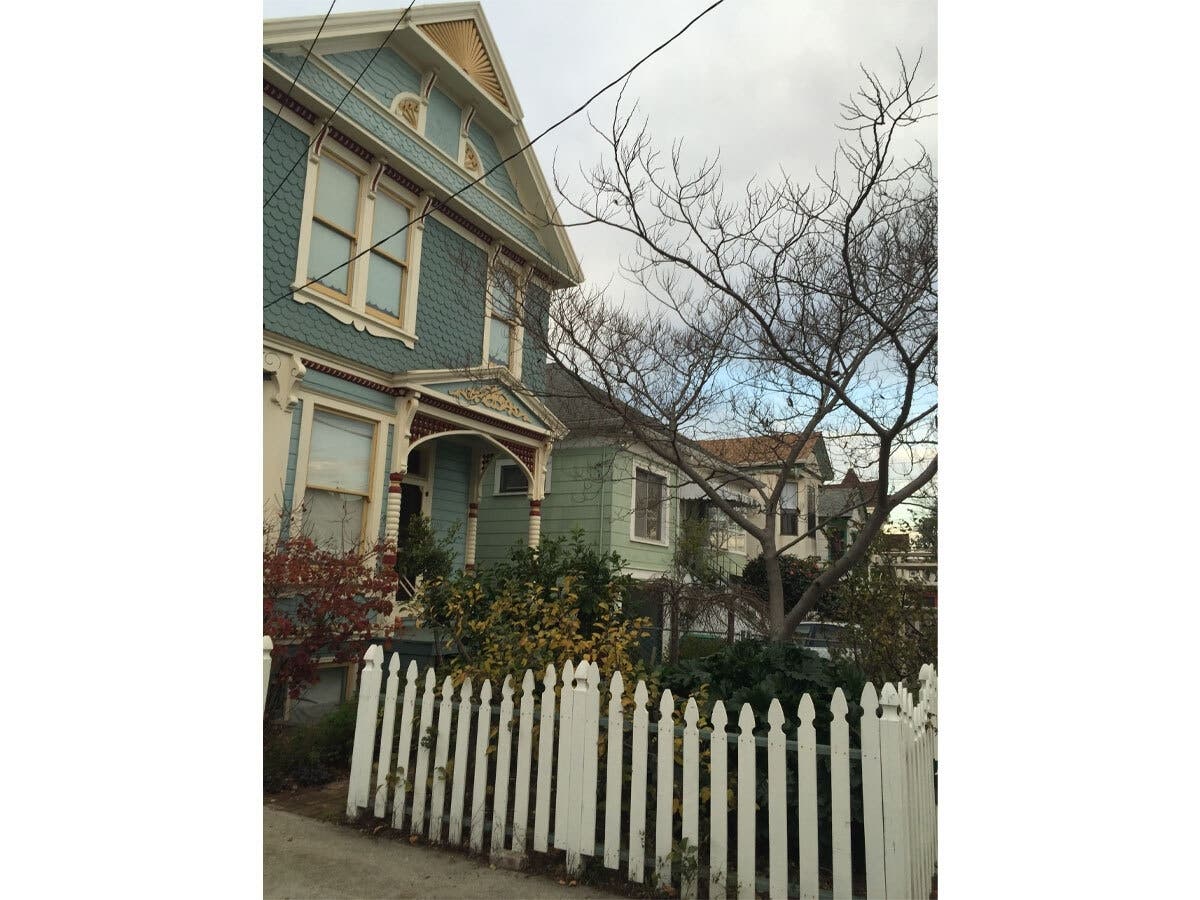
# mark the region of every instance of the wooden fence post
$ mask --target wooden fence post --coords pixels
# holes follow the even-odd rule
[[[899,694],[891,682],[883,686],[880,702],[882,714],[879,724],[881,770],[883,805],[886,893],[888,900],[907,897],[911,889],[908,864],[909,844],[903,796],[904,756],[902,725],[899,714]]]
[[[647,800],[646,787],[647,775],[648,729],[647,690],[643,680],[639,680],[634,693],[634,709],[632,719],[632,746],[629,833],[629,851],[628,868],[630,880],[640,883],[644,881],[645,825]]]
[[[595,856],[595,838],[597,794],[600,694],[599,689],[600,677],[598,664],[593,661],[589,666],[585,661],[586,685],[584,722],[585,732],[583,751],[580,845],[581,855]]]
[[[417,734],[417,750],[415,772],[413,780],[413,807],[411,829],[412,833],[421,834],[425,831],[426,796],[430,753],[432,740],[433,715],[435,703],[435,693],[436,675],[432,666],[427,669],[421,712]]]
[[[547,852],[548,846],[550,800],[552,779],[555,718],[555,688],[557,677],[554,665],[549,663],[543,681],[543,690],[541,698],[537,772],[537,781],[533,849],[538,852]]]
[[[754,717],[749,703],[744,703],[739,716],[737,795],[737,897],[741,900],[753,900],[755,893],[755,827],[756,747],[753,733]]]
[[[860,701],[863,711],[860,727],[864,826],[864,847],[867,881],[867,896],[872,899],[886,896],[883,827],[883,804],[879,749],[879,728],[877,691],[869,681],[864,687]]]
[[[501,690],[502,698],[499,711],[497,759],[493,795],[493,810],[491,840],[491,853],[495,855],[504,849],[508,800],[512,734],[512,720],[514,708],[513,698],[512,675],[505,675]]]
[[[399,830],[403,828],[406,812],[406,799],[409,783],[413,778],[409,767],[411,762],[411,738],[416,692],[417,665],[415,660],[410,662],[406,672],[406,683],[401,706],[400,730],[396,753],[396,765],[397,781],[393,797],[393,828]]]
[[[469,754],[472,684],[470,677],[466,677],[460,689],[458,722],[455,746],[453,779],[448,831],[448,842],[456,847],[462,844],[462,833],[466,775]]]
[[[816,764],[815,710],[810,694],[804,693],[798,706],[799,725],[797,729],[798,839],[799,873],[799,889],[801,900],[817,900],[819,888],[818,873],[818,818]]]
[[[371,766],[373,756],[377,715],[379,703],[379,691],[382,672],[383,651],[379,645],[372,645],[364,652],[364,667],[359,679],[359,697],[352,755],[346,814],[349,819],[357,818],[358,810],[367,807],[369,802]]]
[[[615,671],[610,682],[610,696],[606,737],[607,747],[607,765],[604,845],[603,862],[606,868],[615,869],[619,868],[620,842],[622,769],[623,755],[623,728],[624,722],[622,702],[623,680],[620,671]]]
[[[769,729],[767,735],[769,889],[770,897],[787,898],[787,819],[786,812],[787,790],[786,767],[786,737],[782,729],[785,718],[779,699],[773,699],[768,710]]]
[[[522,695],[520,703],[519,718],[517,764],[514,803],[512,850],[523,857],[525,853],[526,835],[528,824],[529,790],[532,753],[531,749],[535,681],[532,671],[527,669],[522,681]]]
[[[710,734],[710,836],[709,859],[709,898],[726,897],[728,845],[727,830],[728,821],[727,750],[726,726],[728,719],[723,702],[717,699],[710,715],[712,727]]]
[[[554,848],[567,850],[569,786],[569,764],[571,759],[574,684],[575,674],[573,661],[568,660],[563,669],[559,701],[559,727],[557,765],[554,789],[555,794],[554,833]]]
[[[273,647],[272,639],[268,636],[264,635],[262,644],[263,652],[263,711],[264,715],[269,686],[271,669],[271,659]]]
[[[697,704],[690,696],[685,707],[684,719],[682,783],[682,823],[681,830],[682,846],[695,856],[693,860],[681,859],[681,897],[685,900],[695,900],[698,894],[699,842],[698,819],[699,793],[699,740],[697,724],[699,715]]]
[[[452,679],[448,675],[444,678],[442,690],[442,700],[438,711],[436,749],[433,766],[428,837],[432,843],[441,843],[442,822],[445,812],[445,794],[447,774],[446,769],[451,731],[453,703],[453,690]]]
[[[850,900],[852,895],[851,874],[851,836],[849,742],[849,726],[846,718],[849,708],[843,690],[839,687],[834,690],[831,705],[832,721],[830,730],[832,858],[834,900]]]
[[[588,734],[586,721],[587,693],[587,681],[590,674],[590,665],[583,659],[575,673],[575,687],[569,690],[564,685],[564,692],[572,695],[570,706],[571,712],[568,771],[567,775],[568,799],[566,806],[566,868],[568,873],[576,874],[582,870],[581,840],[586,744]],[[568,729],[564,723],[564,732]]]
[[[656,825],[655,848],[657,879],[660,887],[670,885],[672,869],[670,854],[672,849],[674,782],[674,723],[673,718],[674,704],[670,689],[663,689],[660,700],[660,716],[657,729]]]
[[[490,739],[491,689],[490,680],[485,679],[479,694],[480,704],[478,712],[474,760],[474,774],[470,810],[470,849],[477,854],[482,851],[484,829],[487,805],[486,800],[486,779],[488,766],[487,751]]]
[[[374,815],[380,819],[385,815],[391,767],[392,740],[399,680],[398,674],[399,666],[399,657],[397,653],[393,653],[389,661],[384,704],[384,715],[381,729],[374,809]]]

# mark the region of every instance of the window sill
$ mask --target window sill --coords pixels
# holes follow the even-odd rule
[[[359,332],[365,331],[373,336],[402,341],[410,349],[414,348],[418,338],[402,328],[366,312],[354,310],[344,303],[329,297],[311,287],[303,287],[303,281],[292,285],[295,292],[292,298],[297,302],[315,306],[344,324],[352,325]]]
[[[665,547],[669,546],[669,541],[652,539],[644,537],[640,537],[635,535],[631,535],[630,540],[633,542],[647,544],[660,547]]]

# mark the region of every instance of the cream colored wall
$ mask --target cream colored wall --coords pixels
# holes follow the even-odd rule
[[[827,555],[828,547],[823,545],[824,537],[819,534],[815,537],[805,538],[786,550],[784,555],[795,556],[803,558],[818,555],[823,551]],[[798,499],[800,526],[801,531],[805,530],[807,515],[807,490],[809,486],[819,488],[820,482],[815,476],[804,474],[799,479],[799,495]],[[778,476],[769,472],[755,473],[755,477],[764,483],[768,491],[773,490],[778,480]],[[747,558],[752,558],[761,552],[761,543],[748,533],[747,538]],[[778,535],[780,517],[776,516],[776,546],[780,545],[792,539]],[[751,517],[754,522],[761,527],[765,522],[765,514],[760,513]]]
[[[263,383],[263,515],[269,521],[273,521],[281,507],[292,419],[292,413],[284,411],[274,400],[277,390],[272,380],[264,378]]]

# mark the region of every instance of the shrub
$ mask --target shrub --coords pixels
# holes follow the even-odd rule
[[[765,723],[771,700],[778,697],[785,715],[784,729],[793,735],[798,724],[797,709],[803,693],[810,693],[816,710],[817,740],[828,744],[830,718],[828,711],[834,689],[841,686],[851,708],[850,718],[852,731],[860,708],[857,703],[866,680],[861,671],[848,662],[824,659],[812,651],[799,646],[751,639],[745,639],[703,658],[687,659],[661,669],[658,680],[662,688],[669,688],[676,697],[687,697],[706,689],[708,698],[723,700],[731,723],[736,722],[743,703],[749,703],[760,726]]]
[[[642,669],[636,657],[639,638],[646,636],[650,620],[628,618],[619,610],[619,593],[613,584],[597,602],[591,626],[584,627],[574,578],[567,575],[560,584],[547,589],[542,584],[505,582],[493,593],[488,593],[481,583],[460,580],[450,585],[440,617],[446,624],[459,653],[452,664],[456,680],[469,675],[478,682],[487,677],[497,686],[511,673],[517,681],[526,668],[540,675],[551,662],[558,671],[567,659],[595,661],[605,673],[618,669],[627,676]]]
[[[348,771],[352,752],[357,713],[357,700],[341,705],[321,721],[302,726],[267,725],[264,730],[263,774],[265,792],[277,792],[291,785],[307,786],[327,783]]]
[[[376,564],[386,547],[356,547],[340,552],[319,548],[309,537],[300,534],[274,544],[270,532],[264,529],[263,574],[263,632],[274,640],[274,697],[268,700],[268,710],[279,708],[282,689],[297,699],[314,679],[320,661],[349,662],[359,658],[373,634],[394,633],[399,625],[390,620],[397,583],[396,573]]]
[[[879,687],[885,682],[907,682],[911,690],[917,690],[916,678],[922,665],[937,659],[937,610],[924,600],[924,586],[899,578],[892,567],[885,564],[872,566],[869,572],[860,569],[846,578],[831,599],[831,616],[848,625],[835,653],[850,662]]]

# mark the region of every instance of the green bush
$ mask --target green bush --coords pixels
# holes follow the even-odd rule
[[[357,713],[357,699],[343,704],[320,721],[301,726],[273,725],[265,727],[263,764],[264,790],[271,793],[280,791],[291,785],[305,786],[323,784],[333,780],[348,771],[352,752]]]
[[[816,712],[817,742],[829,743],[829,707],[835,687],[842,687],[851,710],[849,716],[852,733],[857,731],[856,722],[861,713],[857,702],[865,683],[863,673],[849,662],[824,659],[812,651],[795,645],[746,639],[703,658],[685,659],[660,669],[659,683],[680,698],[698,693],[706,685],[708,698],[723,700],[733,729],[743,703],[749,703],[755,715],[758,731],[764,726],[772,698],[780,700],[785,716],[784,728],[794,740],[798,705],[804,693],[810,693]]]

